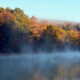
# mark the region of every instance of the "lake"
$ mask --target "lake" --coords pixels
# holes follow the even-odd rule
[[[79,52],[65,52],[63,53],[55,53],[47,54],[43,53],[39,54],[28,54],[12,55],[1,55],[0,58],[0,80],[80,80],[80,54]]]

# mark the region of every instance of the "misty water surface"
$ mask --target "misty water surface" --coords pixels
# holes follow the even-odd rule
[[[80,64],[80,53],[78,52],[66,52],[68,53],[64,52],[66,53],[62,53],[48,54],[43,54],[45,53],[37,54],[28,54],[12,55],[4,56],[0,56],[0,80],[30,80],[31,78],[35,73],[35,72],[39,71],[46,76],[49,80],[54,80],[52,79],[56,77],[56,76],[58,72],[59,68],[60,67],[64,66],[66,70],[67,67],[68,69],[74,66],[78,66],[79,68]],[[54,79],[55,80],[57,79]]]

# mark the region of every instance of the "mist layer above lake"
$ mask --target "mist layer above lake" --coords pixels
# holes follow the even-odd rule
[[[43,54],[45,53],[37,54],[28,54],[14,55],[4,56],[0,56],[0,79],[3,80],[25,80],[29,79],[33,76],[35,72],[40,71],[48,78],[52,79],[53,78],[57,75],[59,68],[59,67],[63,67],[67,69],[71,69],[69,68],[76,66],[80,67],[80,61],[79,63],[80,59],[80,54],[77,52],[72,53],[74,52],[66,52],[68,53],[64,52],[66,53],[62,53],[48,54]],[[64,72],[64,69],[63,70]]]

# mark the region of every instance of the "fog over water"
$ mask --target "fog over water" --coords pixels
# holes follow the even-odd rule
[[[73,52],[69,51],[71,52],[60,53],[48,54],[43,53],[39,54],[24,54],[16,55],[0,56],[0,80],[30,80],[30,79],[34,74],[35,72],[40,71],[42,72],[40,73],[42,73],[50,80],[54,80],[51,78],[54,78],[57,74],[59,67],[64,66],[64,67],[69,69],[70,68],[74,66],[78,66],[79,68],[80,64],[80,53],[78,52]]]

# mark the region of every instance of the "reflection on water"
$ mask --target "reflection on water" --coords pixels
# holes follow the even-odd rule
[[[71,53],[67,53],[63,54],[65,53],[48,54],[28,54],[16,55],[4,56],[0,56],[0,80],[80,80],[80,54],[76,52],[77,53],[73,53],[69,52]]]

